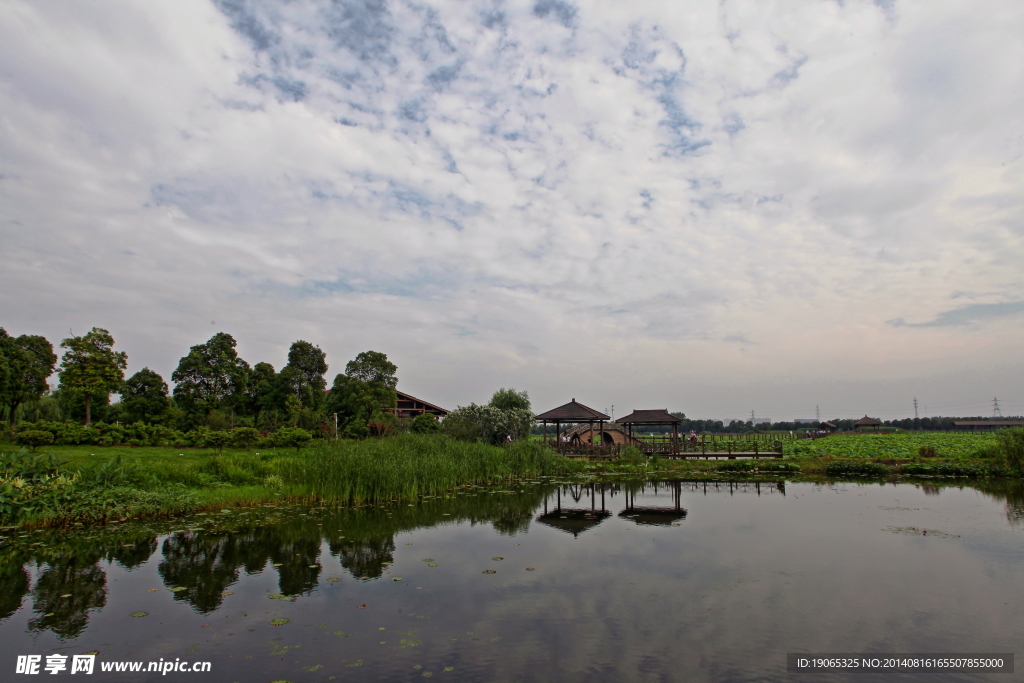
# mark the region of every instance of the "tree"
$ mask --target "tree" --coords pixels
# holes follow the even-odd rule
[[[442,429],[452,437],[470,441],[480,440],[497,445],[504,443],[510,438],[517,439],[527,436],[534,419],[527,392],[517,392],[513,389],[499,389],[493,396],[490,403],[482,406],[472,403],[468,406],[458,407],[446,416]]]
[[[219,332],[205,343],[191,347],[188,355],[180,359],[178,367],[172,374],[172,381],[176,383],[173,393],[176,404],[187,413],[194,422],[203,419],[213,410],[232,410],[238,405],[243,405],[250,367],[235,351],[236,342],[230,334]]]
[[[384,385],[393,391],[397,386],[398,380],[396,376],[397,366],[389,361],[386,354],[372,351],[367,351],[361,353],[346,365],[345,374],[352,379],[371,384],[375,383]]]
[[[288,356],[288,362],[281,372],[281,380],[288,393],[297,396],[305,407],[315,411],[323,407],[326,382],[324,375],[328,369],[325,353],[317,346],[305,341],[299,340],[291,345]]]
[[[168,386],[159,374],[146,367],[133,375],[122,384],[119,390],[124,420],[132,423],[138,421],[151,424],[163,422],[171,408]]]
[[[57,362],[57,357],[51,344],[44,337],[35,335],[22,335],[16,338],[11,337],[4,329],[0,328],[0,372],[3,376],[0,386],[0,396],[8,410],[9,423],[12,429],[16,424],[18,406],[23,403],[38,400],[48,391],[49,387],[46,380],[53,372]]]
[[[124,379],[124,371],[127,366],[127,353],[113,351],[114,339],[107,330],[95,327],[84,336],[64,339],[60,346],[67,349],[62,359],[62,368],[60,374],[60,383],[62,388],[82,392],[85,398],[85,425],[91,424],[91,402],[94,395],[101,394],[105,396],[119,388]]]
[[[489,403],[489,405],[500,410],[514,410],[516,409],[529,411],[531,408],[530,400],[526,391],[518,392],[514,389],[501,388],[494,393]]]
[[[397,366],[388,361],[386,354],[372,351],[361,352],[353,361],[347,363],[345,374],[337,375],[327,398],[326,413],[338,413],[339,428],[344,429],[351,425],[381,421],[384,413],[394,410],[397,405],[397,397],[395,391],[398,380],[396,376]],[[347,433],[361,433],[361,429],[354,427]]]
[[[252,367],[246,389],[246,411],[250,414],[258,417],[262,412],[280,409],[283,404],[279,376],[271,363],[261,362]]]

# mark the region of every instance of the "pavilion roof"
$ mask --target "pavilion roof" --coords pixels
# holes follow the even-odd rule
[[[655,410],[635,410],[630,414],[615,421],[621,424],[677,424],[682,422],[682,419],[671,414],[665,409],[659,409]]]
[[[609,416],[579,403],[573,398],[571,402],[543,413],[536,415],[534,419],[551,422],[555,421],[562,422],[582,422],[594,420],[610,420]]]
[[[884,424],[876,419],[865,416],[853,424],[856,426],[876,426]]]
[[[611,513],[603,510],[588,510],[569,508],[562,508],[537,517],[537,521],[541,523],[571,534],[575,537],[599,524],[605,519],[611,517]]]

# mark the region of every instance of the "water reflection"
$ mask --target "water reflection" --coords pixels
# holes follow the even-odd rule
[[[88,626],[90,615],[106,606],[108,589],[105,562],[132,571],[158,555],[157,572],[174,599],[205,615],[223,606],[224,594],[247,575],[275,571],[279,593],[290,598],[308,595],[324,580],[321,553],[326,549],[354,579],[379,580],[395,560],[396,535],[420,528],[464,523],[489,524],[505,537],[525,532],[533,522],[577,537],[617,518],[641,526],[683,525],[689,514],[682,504],[684,494],[717,495],[786,495],[785,482],[736,482],[619,480],[595,482],[537,481],[502,487],[466,487],[446,498],[427,498],[411,506],[404,502],[346,508],[268,505],[221,515],[199,514],[186,519],[137,522],[104,528],[32,532],[11,531],[0,548],[0,621],[12,617],[31,598],[30,632],[48,631],[65,640],[76,638]],[[1014,525],[1024,521],[1024,482],[979,482],[972,486],[1005,503],[1007,516]],[[928,493],[937,493],[950,484],[930,482]]]

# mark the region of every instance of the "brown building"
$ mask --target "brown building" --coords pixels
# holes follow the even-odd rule
[[[397,404],[395,412],[396,416],[403,417],[412,418],[424,413],[430,413],[440,418],[446,417],[449,411],[400,391],[396,390]]]

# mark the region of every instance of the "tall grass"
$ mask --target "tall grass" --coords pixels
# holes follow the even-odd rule
[[[410,499],[423,495],[435,495],[453,487],[469,483],[503,481],[518,477],[563,474],[582,470],[582,464],[559,457],[543,446],[523,440],[504,447],[460,441],[441,435],[404,434],[391,438],[378,440],[327,442],[313,448],[294,460],[288,470],[279,472],[287,486],[305,489],[308,493],[319,498],[348,501],[396,499]]]

